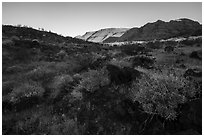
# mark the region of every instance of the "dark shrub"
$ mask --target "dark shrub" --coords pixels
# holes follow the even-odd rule
[[[187,99],[196,98],[196,94],[199,94],[200,90],[200,89],[196,88],[195,85],[184,78],[176,76],[172,74],[167,74],[167,75],[162,73],[160,74],[154,73],[156,74],[143,75],[143,77],[138,81],[140,82],[133,82],[131,89],[130,96],[131,97],[133,101],[137,101],[141,104],[143,109],[146,113],[153,114],[157,114],[169,120],[175,120],[179,114],[178,111],[179,104],[183,104],[187,102],[189,100]]]
[[[10,66],[12,67],[8,67],[6,70],[7,73],[17,73],[23,71],[23,68],[20,66]]]
[[[184,68],[185,70],[186,66],[183,64],[179,65],[180,68]]]
[[[71,92],[73,84],[73,78],[69,75],[64,75],[66,74],[59,76],[57,76],[54,78],[52,83],[50,87],[49,87],[51,92],[50,94],[50,98],[54,100],[55,102],[61,100],[63,97],[64,96],[69,93]]]
[[[202,39],[198,39],[192,40],[194,39],[191,40],[187,39],[180,42],[180,43],[188,46],[196,44],[201,44],[202,43]]]
[[[43,84],[43,85],[48,83],[48,82],[52,80],[52,78],[56,75],[56,71],[46,67],[47,66],[41,66],[27,73],[26,76],[28,79],[38,82],[42,82]]]
[[[14,81],[5,81],[7,82],[2,82],[2,94],[3,96],[9,94],[11,92],[12,92],[13,89],[16,84],[16,82]]]
[[[133,60],[133,66],[140,66],[146,68],[152,68],[152,66],[154,63],[154,59],[149,58],[151,57],[143,56],[135,56]]]
[[[19,48],[17,49],[16,50],[13,56],[13,58],[16,60],[24,62],[22,61],[28,61],[32,59],[32,57],[31,50]]]
[[[176,41],[167,41],[166,40],[165,45],[170,46],[175,46],[179,43]]]
[[[190,58],[194,58],[197,59],[202,60],[202,51],[194,51],[190,54]]]
[[[135,79],[136,78],[140,77],[141,76],[141,72],[138,71],[132,68],[125,67],[122,69],[121,69],[118,67],[110,64],[106,66],[108,71],[109,71],[109,75],[110,77],[111,83],[115,83],[117,85],[128,83]]]
[[[166,46],[164,49],[164,51],[169,53],[174,51],[174,47],[172,46]]]
[[[76,89],[79,88],[86,89],[86,91],[88,91],[92,93],[104,86],[109,85],[110,81],[108,75],[108,71],[104,68],[100,69],[102,70],[89,70],[89,71],[82,74],[81,78],[82,78],[79,85]]]
[[[3,48],[5,46],[9,46],[7,47],[11,46],[10,47],[15,45],[15,42],[9,39],[5,39],[7,40],[3,40],[2,43]]]
[[[180,56],[185,56],[185,54],[186,53],[182,52],[181,51]]]
[[[202,46],[202,39],[188,40],[189,39],[181,41],[181,44],[187,45],[188,46],[196,44],[201,44]]]
[[[146,48],[145,47],[140,45],[141,44],[133,44],[131,45],[123,45],[121,48],[122,52],[126,53],[128,55],[136,55],[137,54],[146,52]]]
[[[85,54],[77,54],[75,58],[77,63],[80,67],[80,71],[86,71],[92,63],[93,62],[93,58],[91,54],[83,53]]]
[[[132,62],[124,60],[117,59],[113,58],[114,59],[110,60],[109,64],[116,66],[120,68],[128,67],[132,67]]]
[[[158,49],[162,48],[163,43],[158,41],[154,41],[156,42],[149,42],[145,45],[149,48],[152,49]]]
[[[3,100],[4,106],[4,111],[8,109],[9,110],[19,111],[30,108],[35,105],[41,102],[42,100],[43,95],[45,90],[44,89],[39,83],[33,82],[27,82],[25,83],[21,83],[21,84],[16,86],[13,88],[11,93]]]
[[[187,77],[192,77],[190,76],[197,77],[202,77],[202,72],[199,71],[194,69],[189,69],[185,71],[184,75],[185,79]]]
[[[196,130],[200,131],[201,134],[202,130],[202,108],[201,110],[202,106],[202,100],[200,97],[200,99],[189,101],[185,104],[185,106],[181,112],[180,121],[184,127],[188,127],[189,129],[189,126],[192,127],[192,125],[195,125],[199,128]],[[188,116],[185,114],[189,114]]]

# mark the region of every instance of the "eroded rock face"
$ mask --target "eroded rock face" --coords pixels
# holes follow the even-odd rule
[[[142,73],[132,68],[125,67],[122,69],[119,68],[119,67],[109,64],[108,66],[107,64],[107,69],[109,72],[111,82],[116,84],[118,85],[128,83],[135,79],[136,78],[140,78]]]
[[[122,41],[138,41],[147,40],[162,39],[166,39],[172,37],[176,37],[188,35],[201,35],[202,25],[197,22],[194,21],[189,19],[183,19],[185,18],[177,20],[172,20],[168,22],[166,22],[159,20],[155,22],[151,23],[148,23],[143,26],[139,28],[135,27],[136,28],[132,28],[127,31],[120,37],[116,39],[112,39],[112,41],[109,40],[109,42],[113,42],[117,41],[121,42]]]
[[[105,28],[107,29],[102,29],[97,31],[87,32],[82,36],[76,36],[75,38],[83,39],[84,40],[94,42],[102,42],[111,37],[119,37],[123,35],[128,29],[129,28]]]

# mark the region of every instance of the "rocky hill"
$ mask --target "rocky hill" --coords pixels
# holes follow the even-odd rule
[[[102,29],[97,31],[87,32],[82,36],[77,36],[74,38],[82,39],[88,41],[95,42],[99,42],[99,43],[104,41],[105,40],[110,37],[120,37],[129,29],[127,28],[105,28],[107,29]]]
[[[181,18],[183,19],[172,20],[168,22],[166,22],[159,20],[155,22],[151,23],[148,23],[143,26],[139,28],[134,28],[130,29],[124,33],[121,37],[118,38],[114,38],[110,37],[104,41],[102,42],[107,43],[119,41],[118,42],[128,41],[147,40],[151,40],[158,39],[156,40],[165,39],[176,37],[195,36],[202,35],[202,25],[195,21],[189,19]]]

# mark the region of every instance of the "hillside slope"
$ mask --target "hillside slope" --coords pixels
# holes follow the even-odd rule
[[[120,37],[116,39],[111,38],[111,37],[105,40],[104,43],[114,42],[119,41],[119,42],[126,41],[148,40],[161,39],[166,39],[170,38],[175,37],[195,36],[202,35],[202,25],[195,21],[188,19],[182,18],[184,19],[173,20],[166,22],[159,20],[155,22],[151,23],[147,23],[147,24],[139,28],[133,28],[127,31]]]
[[[82,36],[78,36],[74,38],[77,38],[82,39],[87,41],[96,42],[102,42],[108,38],[111,37],[119,37],[123,35],[128,29],[126,28],[105,28],[107,29],[102,29],[97,31],[87,32]]]
[[[30,40],[37,39],[37,40],[42,42],[56,44],[61,43],[65,43],[82,44],[86,44],[90,43],[83,40],[70,37],[65,37],[52,32],[42,31],[37,30],[32,28],[24,27],[17,27],[9,25],[2,25],[2,34],[3,38],[9,38],[13,36],[17,36],[20,39],[25,39]]]

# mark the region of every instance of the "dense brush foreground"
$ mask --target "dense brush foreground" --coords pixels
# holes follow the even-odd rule
[[[88,43],[82,40],[67,38],[42,31],[36,32],[29,31],[30,37],[23,36],[24,32],[16,31],[24,29],[33,30],[26,28],[9,28],[3,27],[3,33],[2,54],[3,62],[2,69],[3,73],[2,90],[2,129],[2,134],[76,134],[111,135],[152,134],[202,134],[202,44],[201,39],[189,40],[178,42],[151,42],[143,44],[136,44],[110,47],[92,43]]]

